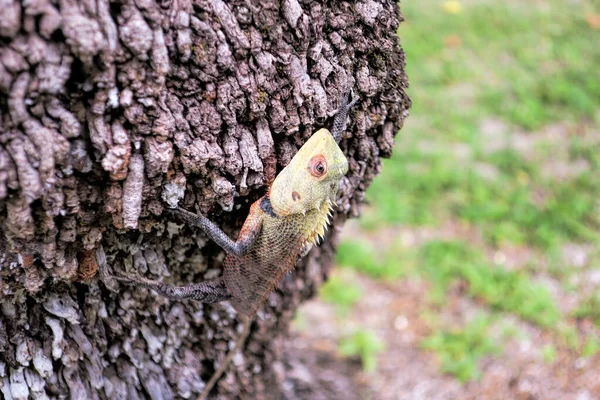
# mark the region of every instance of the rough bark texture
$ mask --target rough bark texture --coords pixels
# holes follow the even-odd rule
[[[349,158],[350,170],[342,185],[335,226],[356,212],[365,189],[381,167],[380,157],[387,157],[410,104],[405,92],[404,56],[395,37],[400,15],[395,1],[367,0],[359,2],[302,0],[265,1],[181,0],[0,0],[0,392],[8,399],[69,397],[75,399],[195,398],[236,340],[240,326],[230,304],[172,303],[144,289],[108,288],[97,278],[97,254],[106,256],[109,266],[175,282],[199,281],[219,275],[223,253],[200,232],[170,220],[164,203],[198,207],[234,238],[251,204],[315,129],[330,124],[341,94],[351,85],[360,97],[341,147]],[[319,249],[313,251],[282,284],[259,313],[247,343],[212,393],[220,398],[279,398],[293,392],[294,380],[288,376],[282,354],[282,340],[298,303],[313,295],[326,275],[333,251],[335,231]]]

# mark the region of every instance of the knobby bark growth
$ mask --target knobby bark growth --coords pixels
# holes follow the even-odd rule
[[[5,398],[138,399],[195,398],[236,341],[240,326],[229,304],[173,303],[146,290],[107,286],[98,279],[96,253],[105,255],[110,267],[134,271],[149,277],[184,283],[219,276],[223,252],[197,231],[174,221],[165,210],[165,203],[176,203],[193,210],[195,205],[234,238],[252,203],[316,128],[330,125],[342,93],[351,85],[360,97],[341,145],[350,162],[350,170],[342,184],[334,227],[356,212],[367,186],[382,167],[380,158],[390,155],[393,142],[411,103],[405,93],[404,56],[395,34],[401,17],[395,1],[224,0],[0,0],[0,389]],[[336,234],[334,229],[320,249],[314,250],[280,286],[260,312],[247,342],[212,393],[222,398],[293,398],[294,381],[285,373],[288,365],[282,355],[282,339],[299,302],[312,296],[328,272]]]

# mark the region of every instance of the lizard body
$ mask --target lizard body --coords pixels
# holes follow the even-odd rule
[[[314,134],[295,156],[287,167],[277,176],[268,194],[253,205],[246,223],[242,229],[241,237],[249,229],[260,229],[257,239],[248,253],[240,257],[229,254],[224,261],[224,278],[226,286],[232,297],[231,303],[241,314],[253,315],[274,288],[295,265],[300,255],[316,243],[318,239],[324,235],[340,180],[348,171],[348,162],[328,131],[324,129]],[[317,168],[323,168],[323,173],[318,173]],[[255,228],[259,220],[262,226]]]
[[[175,215],[190,225],[199,227],[228,254],[223,261],[224,269],[223,276],[202,282],[181,286],[174,286],[139,276],[121,273],[112,277],[126,284],[149,288],[173,300],[193,299],[209,303],[228,300],[244,319],[242,332],[235,346],[208,382],[198,400],[204,400],[227,367],[236,351],[241,348],[249,333],[253,317],[271,292],[295,265],[298,259],[304,256],[324,235],[341,179],[348,172],[348,162],[338,144],[345,129],[348,112],[358,97],[349,102],[345,95],[334,119],[333,132],[323,128],[313,134],[281,172],[277,176],[266,194],[252,205],[237,240],[233,241],[220,229],[204,216],[179,208],[171,210]],[[104,261],[98,266],[105,280],[109,275]]]
[[[267,194],[252,204],[237,241],[233,242],[206,218],[182,209],[172,210],[178,217],[191,225],[200,227],[228,253],[223,262],[223,277],[183,287],[172,287],[139,277],[137,283],[174,299],[190,298],[207,302],[229,300],[239,313],[248,317],[253,316],[269,294],[295,265],[299,257],[309,250],[324,234],[341,178],[345,175],[348,169],[347,160],[329,131],[322,128],[309,139],[276,178]],[[135,281],[131,278],[117,276],[117,280],[136,285]]]
[[[252,317],[264,302],[272,290],[279,285],[283,278],[323,235],[326,229],[341,179],[348,172],[348,162],[338,144],[345,126],[348,111],[358,98],[349,103],[346,95],[334,120],[333,133],[326,129],[321,129],[315,132],[274,180],[267,194],[252,204],[237,241],[232,241],[223,231],[202,215],[179,208],[171,210],[176,216],[190,225],[199,227],[228,254],[223,262],[224,270],[222,277],[183,286],[168,285],[161,282],[130,274],[122,274],[114,276],[117,280],[130,285],[147,287],[173,300],[193,299],[208,303],[230,300],[234,308],[244,317]]]

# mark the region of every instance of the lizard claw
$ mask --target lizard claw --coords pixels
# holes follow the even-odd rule
[[[113,275],[113,279],[114,279],[119,282],[127,284],[127,283],[131,283],[136,281],[136,277],[133,276],[125,273],[122,271],[118,271]]]
[[[132,274],[128,274],[122,271],[116,270],[114,274],[109,271],[106,259],[106,255],[101,245],[96,251],[96,258],[98,266],[99,274],[100,279],[111,292],[119,292],[117,282],[132,285],[147,285],[149,281],[148,279]]]
[[[339,143],[341,139],[343,133],[346,127],[346,121],[350,108],[359,100],[359,96],[354,97],[354,92],[351,88],[342,98],[341,103],[336,114],[334,119],[332,131],[332,135],[337,143]],[[350,95],[352,96],[352,100],[349,103]]]
[[[347,113],[354,104],[358,101],[360,97],[359,96],[355,96],[354,89],[352,88],[351,87],[349,91],[342,96],[342,98],[340,102],[337,113],[341,113],[345,112]]]
[[[95,254],[98,267],[98,274],[99,278],[110,291],[114,292],[118,292],[118,286],[115,280],[113,275],[109,272],[107,264],[106,255],[101,244],[96,250]]]
[[[147,283],[148,279],[136,274],[132,274],[121,271],[116,271],[113,277],[118,282],[130,285],[134,285],[138,286],[141,284]]]
[[[347,102],[348,98],[348,94],[346,97],[346,110],[349,110],[360,98],[359,96],[355,96],[353,88],[352,90],[351,88],[349,94],[352,100],[351,99],[350,103]]]

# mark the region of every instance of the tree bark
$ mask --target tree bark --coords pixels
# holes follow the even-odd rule
[[[112,0],[0,0],[0,390],[6,399],[72,398],[81,399],[196,398],[235,342],[242,327],[229,303],[170,302],[150,291],[122,286],[108,287],[97,278],[97,255],[105,255],[110,268],[137,272],[145,276],[183,284],[219,276],[223,252],[198,231],[172,220],[164,203],[194,209],[195,204],[234,239],[250,207],[313,131],[331,123],[342,93],[351,85],[360,97],[341,145],[351,167],[341,186],[334,227],[340,227],[348,216],[357,214],[365,189],[381,168],[381,157],[390,156],[394,138],[411,106],[405,90],[404,56],[395,34],[401,17],[395,1],[236,0]],[[293,385],[282,358],[282,343],[298,303],[312,296],[327,275],[337,233],[334,228],[323,244],[309,255],[270,297],[259,313],[243,351],[236,355],[212,394],[218,398],[283,398],[283,385]]]

